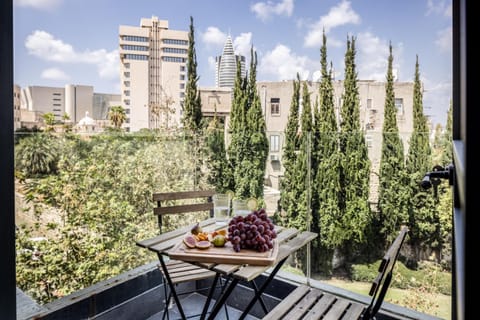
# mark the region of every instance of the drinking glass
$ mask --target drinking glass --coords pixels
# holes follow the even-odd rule
[[[241,199],[236,199],[232,201],[232,210],[233,215],[245,216],[249,214],[252,211],[248,209],[247,200]]]
[[[226,194],[215,194],[213,197],[214,213],[214,217],[217,225],[227,225],[229,221],[230,215],[230,197]]]

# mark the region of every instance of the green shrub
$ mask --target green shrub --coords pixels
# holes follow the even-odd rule
[[[391,286],[401,289],[422,288],[429,287],[433,291],[447,295],[451,295],[451,275],[449,272],[443,271],[438,264],[427,262],[421,262],[418,270],[414,270],[408,269],[402,262],[397,261]],[[377,274],[380,263],[380,260],[372,264],[360,265],[352,265],[351,270],[351,278],[353,281],[372,282]]]

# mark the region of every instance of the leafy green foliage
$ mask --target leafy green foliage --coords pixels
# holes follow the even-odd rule
[[[396,288],[405,289],[424,286],[431,285],[435,288],[437,292],[448,295],[451,295],[451,275],[449,272],[445,272],[438,264],[432,263],[423,263],[417,270],[413,270],[406,267],[401,261],[397,261],[395,267],[391,286]],[[354,264],[351,268],[351,280],[355,281],[372,282],[378,274],[378,269],[380,264],[380,260],[370,264]]]
[[[198,78],[197,71],[197,60],[196,56],[194,32],[193,17],[190,17],[189,44],[187,52],[188,57],[187,60],[187,81],[185,91],[185,99],[183,103],[183,116],[182,121],[185,128],[195,134],[201,129],[202,118],[201,107],[201,100],[200,95],[197,89]]]
[[[340,156],[341,160],[340,165],[340,197],[339,205],[340,209],[343,213],[341,217],[341,229],[350,231],[345,234],[344,245],[350,246],[355,243],[362,243],[366,241],[365,233],[372,221],[368,202],[369,198],[370,172],[370,161],[368,157],[368,151],[364,136],[364,132],[360,129],[360,122],[359,109],[360,101],[357,80],[357,75],[355,61],[355,38],[347,39],[347,50],[345,56],[345,75],[343,99],[342,100],[340,130]]]
[[[125,109],[121,106],[112,106],[109,111],[108,113],[108,117],[109,119],[112,123],[114,127],[114,128],[119,129],[126,120],[127,118]]]
[[[263,199],[264,180],[268,150],[268,141],[266,135],[266,126],[256,86],[256,73],[257,57],[252,47],[251,54],[250,73],[247,80],[241,78],[240,66],[237,62],[237,72],[234,90],[234,96],[232,104],[230,125],[229,129],[230,133],[230,142],[227,149],[229,167],[232,169],[228,184],[230,190],[234,191],[236,197],[245,199],[252,198]]]
[[[318,118],[315,119],[315,139],[314,143],[315,149],[313,153],[316,172],[314,174],[314,195],[313,199],[314,207],[314,214],[313,221],[319,225],[315,228],[319,231],[319,241],[322,246],[331,249],[343,243],[346,230],[341,229],[341,212],[339,206],[339,194],[340,190],[339,171],[340,160],[339,149],[338,130],[334,107],[334,95],[331,74],[327,69],[327,60],[326,37],[324,32],[323,37],[323,44],[321,48],[321,67],[322,77],[320,85]]]
[[[297,175],[295,169],[295,165],[297,157],[296,151],[298,151],[299,144],[299,140],[298,136],[299,132],[299,117],[300,95],[300,82],[299,75],[297,72],[297,80],[293,82],[293,94],[286,128],[285,129],[285,140],[282,157],[283,165],[285,169],[280,190],[280,203],[281,211],[276,214],[278,215],[275,219],[278,225],[287,226],[291,215],[295,210],[297,200],[299,197],[297,190],[297,186],[295,183]]]
[[[57,169],[58,157],[58,149],[59,145],[56,137],[48,134],[34,134],[22,139],[16,148],[15,160],[16,166],[16,170],[20,173],[23,178],[32,178],[41,175],[55,173]]]
[[[215,187],[215,190],[220,193],[226,193],[229,189],[228,181],[229,173],[229,168],[226,156],[225,138],[224,131],[224,125],[217,116],[216,111],[214,117],[210,123],[206,131],[206,146],[208,150],[207,154],[208,156],[207,165],[209,169],[208,182]]]
[[[386,91],[384,111],[384,119],[382,133],[382,150],[380,163],[379,182],[379,189],[378,212],[377,221],[380,228],[379,232],[385,242],[389,242],[394,238],[401,225],[408,223],[407,202],[409,194],[409,190],[406,186],[408,182],[405,170],[403,144],[400,138],[396,119],[397,113],[395,102],[395,97],[393,87],[393,76],[392,67],[393,61],[392,48],[391,44],[389,48],[390,52],[388,60]]]
[[[17,285],[40,302],[47,302],[153,260],[154,256],[136,246],[135,241],[151,237],[158,233],[156,218],[153,214],[152,192],[191,190],[193,186],[195,161],[190,152],[190,143],[181,136],[153,136],[97,135],[88,140],[83,140],[73,136],[66,136],[58,141],[60,145],[57,149],[58,169],[55,174],[28,180],[24,187],[28,206],[33,207],[38,221],[31,226],[19,226],[17,233]],[[165,230],[206,218],[206,214],[189,216],[185,221],[177,217],[164,221]],[[46,236],[46,241],[39,242],[32,238],[32,234]],[[35,148],[42,149],[51,145],[40,142]],[[48,221],[47,216],[56,216],[56,222]]]

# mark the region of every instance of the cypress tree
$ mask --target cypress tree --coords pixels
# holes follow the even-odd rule
[[[406,187],[404,156],[404,148],[400,137],[396,119],[395,95],[394,95],[392,66],[393,61],[392,47],[390,43],[389,50],[388,65],[386,79],[386,92],[384,110],[384,119],[382,131],[382,145],[379,176],[378,221],[380,230],[380,234],[384,241],[390,242],[399,230],[400,226],[408,221],[406,206],[408,191]]]
[[[310,207],[310,201],[312,192],[311,181],[312,176],[310,162],[311,164],[312,136],[312,128],[313,124],[311,103],[307,83],[303,81],[302,94],[302,104],[301,123],[299,141],[299,151],[294,164],[294,172],[296,173],[293,178],[293,193],[295,196],[295,204],[292,205],[288,214],[288,226],[303,230],[307,230],[307,224],[310,220],[308,215]]]
[[[410,227],[410,241],[417,254],[419,260],[422,247],[437,247],[441,242],[439,220],[438,213],[435,207],[434,198],[430,190],[424,190],[419,184],[426,172],[431,171],[431,150],[429,138],[429,130],[427,124],[427,120],[423,113],[423,96],[419,70],[418,55],[416,59],[414,81],[413,104],[413,131],[409,143],[409,150],[406,162],[406,168],[409,178],[410,193],[408,207]]]
[[[365,230],[370,223],[370,209],[368,204],[369,190],[370,162],[368,156],[368,151],[365,140],[364,133],[361,129],[360,125],[359,108],[360,103],[355,60],[355,38],[347,39],[347,48],[345,56],[345,70],[344,91],[342,97],[343,102],[341,108],[340,135],[340,151],[341,163],[340,178],[341,188],[339,206],[342,212],[341,219],[341,223],[344,231],[343,240],[348,244],[348,248],[352,248],[351,244],[365,242]]]
[[[314,176],[314,206],[313,210],[314,214],[314,221],[318,221],[319,239],[321,246],[325,248],[334,249],[343,242],[341,235],[342,231],[340,223],[341,219],[341,213],[339,209],[339,192],[340,188],[339,175],[339,159],[338,130],[334,107],[334,94],[331,76],[331,70],[327,71],[327,58],[326,37],[324,31],[323,36],[323,43],[321,49],[321,69],[322,77],[319,92],[319,103],[318,120],[315,124],[315,133],[318,135],[314,143],[316,150],[314,150],[315,160],[317,167]]]
[[[233,92],[233,99],[231,108],[229,126],[228,131],[230,140],[228,144],[227,151],[229,168],[228,181],[228,189],[234,191],[235,187],[234,169],[237,168],[241,161],[240,157],[243,151],[242,146],[245,140],[245,135],[246,112],[245,107],[246,103],[245,96],[247,79],[241,77],[241,70],[239,62],[237,60],[237,68],[235,82]]]
[[[227,163],[225,143],[224,125],[217,116],[216,107],[215,105],[215,111],[213,120],[209,124],[206,134],[206,146],[208,149],[208,160],[206,163],[209,169],[208,183],[215,187],[215,190],[220,193],[224,193],[229,190],[228,179],[229,168]]]
[[[447,121],[445,129],[440,143],[442,150],[442,155],[440,165],[445,166],[453,163],[453,148],[452,144],[453,136],[452,105],[451,101],[447,115]]]
[[[257,56],[252,47],[251,52],[250,72],[248,80],[242,81],[238,80],[240,73],[239,69],[240,67],[237,62],[237,78],[234,90],[234,98],[232,108],[233,116],[231,130],[231,142],[229,148],[229,156],[230,166],[233,170],[233,190],[238,198],[247,198],[252,197],[263,200],[264,177],[266,168],[266,160],[268,153],[268,142],[266,134],[266,126],[262,111],[260,100],[256,87],[256,76]]]
[[[197,60],[196,55],[194,34],[193,17],[190,17],[190,28],[188,37],[189,39],[189,46],[187,52],[188,57],[187,60],[187,81],[185,91],[185,98],[183,104],[183,116],[182,121],[185,129],[189,130],[193,134],[197,134],[201,127],[202,118],[200,94],[197,90],[197,83],[199,78],[197,75]]]
[[[298,149],[299,114],[300,94],[300,82],[299,75],[297,72],[297,81],[293,80],[293,92],[287,123],[285,130],[285,141],[282,156],[282,164],[285,169],[280,190],[280,201],[281,211],[277,213],[281,215],[275,218],[278,224],[286,226],[288,221],[288,214],[294,211],[296,206],[296,202],[298,197],[295,191],[294,180],[297,172],[295,171],[296,153]]]

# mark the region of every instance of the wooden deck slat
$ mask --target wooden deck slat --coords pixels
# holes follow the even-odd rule
[[[302,296],[300,297],[293,292],[282,300],[264,319],[271,319],[332,320],[357,320],[363,317],[372,319],[382,304],[383,300],[383,296],[378,294],[378,290],[388,290],[389,285],[394,265],[397,259],[400,249],[408,231],[408,227],[402,227],[401,231],[383,258],[377,277],[373,281],[371,293],[372,297],[370,304],[364,304],[345,298],[322,292],[314,288],[306,288],[302,285],[296,289],[301,290]],[[305,231],[291,240],[281,245],[278,259],[285,257],[291,252],[298,250],[308,240],[310,235]],[[235,274],[243,274],[249,269],[246,267]],[[367,314],[368,309],[371,313]]]
[[[336,320],[341,319],[345,312],[346,308],[350,305],[350,301],[343,299],[337,299],[337,300],[332,306],[332,307],[323,318],[325,320]]]
[[[303,319],[304,315],[312,308],[321,295],[321,292],[314,290],[310,290],[307,295],[302,298],[285,316],[286,319],[298,320]]]
[[[319,299],[315,305],[307,314],[304,319],[320,319],[335,301],[335,297],[333,295],[326,293],[321,293],[320,299]],[[315,291],[320,292],[320,291],[316,289],[311,289]]]
[[[277,320],[282,319],[285,314],[299,301],[310,291],[310,287],[302,285],[298,287],[288,295],[288,298],[284,299],[271,310],[262,320]]]
[[[192,224],[182,228],[172,231],[161,234],[155,237],[136,242],[137,245],[144,248],[148,248],[156,244],[185,234],[190,231],[194,224]],[[207,228],[215,226],[215,219],[211,218],[213,219],[207,219],[199,223],[202,228]]]
[[[352,302],[350,306],[347,310],[347,311],[343,317],[345,319],[359,319],[365,308],[366,307],[358,303]]]

